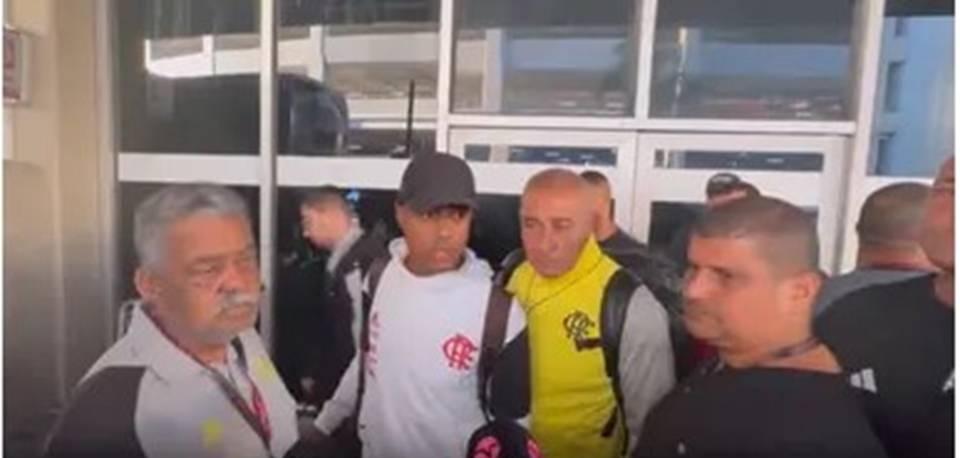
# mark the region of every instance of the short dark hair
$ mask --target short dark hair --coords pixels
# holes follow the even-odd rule
[[[581,173],[580,176],[587,182],[592,185],[600,185],[602,184],[609,185],[609,181],[607,177],[602,173],[598,171],[592,170],[588,170]]]
[[[318,209],[326,209],[332,207],[338,208],[350,215],[354,214],[353,208],[346,199],[341,189],[333,185],[324,185],[319,187],[308,190],[301,193],[301,205],[311,208]]]
[[[736,200],[725,205],[707,210],[693,227],[693,234],[706,238],[748,238],[761,240],[760,248],[761,254],[773,267],[794,272],[819,270],[819,243],[813,217],[798,207],[784,201],[769,197],[755,196]]]
[[[930,187],[920,183],[896,183],[881,188],[871,194],[862,206],[856,229],[861,245],[893,245],[916,242],[920,233],[925,205],[930,193]]]

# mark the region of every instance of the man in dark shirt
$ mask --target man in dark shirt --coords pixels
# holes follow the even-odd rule
[[[594,209],[594,234],[603,252],[642,281],[666,310],[670,319],[670,330],[675,360],[675,370],[678,378],[682,378],[691,372],[695,364],[694,354],[680,317],[682,313],[682,271],[667,257],[654,252],[646,245],[640,242],[619,227],[614,220],[612,193],[608,179],[600,172],[591,170],[582,173],[581,177],[588,183],[590,195]]]
[[[362,308],[362,282],[374,258],[387,256],[386,237],[377,231],[364,231],[360,226],[354,211],[338,188],[331,186],[323,186],[305,194],[300,209],[304,237],[314,246],[329,253],[324,271],[325,278],[323,294],[319,303],[315,303],[315,319],[309,321],[313,329],[308,330],[311,350],[307,351],[303,378],[305,401],[318,408],[331,397],[354,355],[358,346]]]
[[[814,222],[800,209],[783,201],[762,197],[745,198],[708,211],[693,228],[689,251],[689,267],[684,288],[685,305],[684,320],[690,333],[717,348],[719,358],[704,365],[667,395],[649,414],[634,457],[703,456],[724,457],[884,457],[884,453],[853,390],[847,386],[832,352],[813,337],[810,321],[812,307],[822,281],[818,268],[818,244]]]
[[[855,291],[877,284],[887,284],[918,277],[935,270],[919,245],[923,213],[931,188],[923,183],[893,183],[870,194],[862,206],[856,228],[858,239],[857,265],[855,269],[844,274],[832,277],[826,281],[815,306],[814,314],[820,314],[839,299]]]
[[[668,308],[679,307],[681,300],[682,272],[666,258],[655,253],[646,245],[638,241],[618,226],[614,220],[612,195],[609,181],[602,173],[595,171],[586,171],[580,175],[588,183],[595,210],[594,233],[603,252],[644,281],[661,303]]]
[[[930,457],[953,456],[954,284],[954,162],[952,156],[941,168],[929,198],[924,216],[921,244],[927,256],[940,272],[892,284],[869,287],[841,299],[817,320],[814,331],[834,352],[852,384],[860,392],[876,432],[892,457]]]

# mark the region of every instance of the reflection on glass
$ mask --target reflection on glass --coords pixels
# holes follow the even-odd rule
[[[357,150],[347,139],[349,132],[360,137],[366,121],[402,123],[408,116],[409,97],[413,95],[413,119],[434,120],[436,111],[437,40],[439,0],[384,0],[339,3],[299,0],[279,0],[281,27],[278,33],[279,92],[277,125],[279,154],[318,155],[345,155]],[[119,75],[121,148],[125,151],[144,152],[225,154],[256,154],[259,149],[259,91],[260,43],[257,21],[259,2],[249,0],[148,0],[116,2],[120,40]]]
[[[934,177],[940,162],[954,152],[954,15],[932,14],[926,11],[895,11],[899,15],[887,17],[884,22],[879,75],[874,113],[870,173],[878,175]]]
[[[815,152],[806,153],[766,151],[720,151],[698,150],[655,150],[655,168],[681,169],[726,170],[783,171],[806,172],[823,170],[823,154]]]
[[[456,3],[453,108],[458,113],[488,113],[534,115],[574,115],[623,116],[632,114],[636,69],[636,32],[633,19],[640,1],[624,0],[589,2],[574,0],[533,1],[500,0],[468,0]]]
[[[589,166],[605,166],[612,167],[616,165],[616,149],[601,147],[572,147],[527,145],[490,144],[468,144],[463,147],[466,161],[477,162],[516,163],[539,164],[559,164]]]
[[[849,98],[853,76],[850,70],[853,59],[851,40],[854,1],[808,0],[801,2],[774,2],[767,0],[671,0],[659,4],[656,29],[650,112],[652,117],[827,120],[850,119]]]
[[[434,119],[436,114],[438,56],[439,0],[374,0],[339,2],[329,2],[298,0],[281,0],[281,30],[289,37],[281,39],[279,53],[281,72],[298,72],[344,95],[353,120],[404,120],[407,116],[407,104],[413,81],[414,119]]]
[[[256,154],[258,147],[256,139],[258,112],[257,65],[241,71],[247,60],[257,61],[259,52],[257,2],[250,0],[143,0],[113,2],[117,19],[117,89],[119,104],[118,129],[121,150],[132,152]],[[238,40],[251,57],[236,51]],[[220,46],[230,51],[218,51]]]
[[[347,154],[354,156],[387,156],[395,158],[405,158],[416,152],[435,151],[435,130],[414,130],[410,135],[409,154],[407,144],[407,131],[395,129],[382,130],[359,129],[349,132]]]

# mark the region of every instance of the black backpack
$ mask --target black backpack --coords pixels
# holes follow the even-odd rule
[[[619,344],[630,298],[638,286],[646,287],[667,313],[669,336],[673,352],[675,376],[678,380],[683,379],[699,366],[693,344],[684,324],[682,315],[683,311],[682,295],[663,282],[663,275],[658,275],[657,270],[667,268],[659,256],[651,256],[645,259],[641,268],[635,271],[622,267],[611,279],[604,294],[601,315],[603,319],[601,334],[604,338],[604,351],[608,374],[614,377],[618,373],[616,369]],[[501,270],[495,278],[495,282],[505,286],[516,268],[525,261],[524,252],[519,249],[507,255],[501,263]],[[607,345],[617,345],[613,349]]]

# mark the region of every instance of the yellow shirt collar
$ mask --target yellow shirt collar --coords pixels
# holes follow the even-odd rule
[[[523,263],[517,270],[507,288],[527,310],[528,309],[557,295],[587,275],[599,266],[604,256],[595,238],[591,236],[585,243],[573,268],[567,272],[557,277],[545,277],[537,273],[528,261]]]

